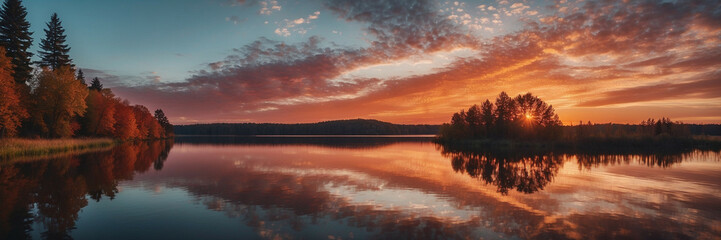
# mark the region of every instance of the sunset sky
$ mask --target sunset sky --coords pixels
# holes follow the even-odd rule
[[[34,40],[31,51],[36,52],[47,21],[53,12],[57,12],[65,28],[75,65],[84,71],[87,79],[97,76],[120,97],[152,109],[162,108],[174,124],[217,122],[313,122],[338,119],[369,118],[396,123],[422,123],[437,124],[449,121],[452,113],[495,97],[502,91],[514,95],[530,92],[553,105],[564,124],[580,121],[638,123],[645,119],[665,117],[691,123],[721,123],[721,0],[664,1],[529,1],[515,0],[483,1],[339,0],[314,1],[258,0],[87,1],[25,0]]]

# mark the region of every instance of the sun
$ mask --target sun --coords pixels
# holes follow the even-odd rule
[[[528,114],[525,114],[526,119],[531,119],[534,117],[532,115],[527,113]]]

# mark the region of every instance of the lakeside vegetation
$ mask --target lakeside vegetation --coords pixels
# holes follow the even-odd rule
[[[30,156],[36,156],[51,157],[58,154],[83,152],[83,151],[91,149],[101,149],[115,145],[117,141],[109,138],[75,139],[22,139],[13,138],[9,139],[0,139],[0,160]]]
[[[552,106],[529,93],[511,98],[503,91],[493,104],[487,99],[481,106],[473,105],[467,110],[462,110],[451,117],[451,123],[443,124],[435,141],[453,149],[469,150],[494,148],[499,149],[553,149],[565,151],[603,151],[611,149],[621,150],[650,149],[697,149],[718,151],[721,147],[721,141],[718,137],[692,134],[690,125],[672,121],[666,118],[645,120],[637,125],[579,123],[575,126],[562,126]],[[705,134],[717,131],[718,125],[695,125],[695,131],[700,131]]]
[[[0,9],[0,158],[33,155],[44,155],[112,145],[114,141],[161,139],[173,137],[173,129],[163,111],[158,108],[153,114],[143,105],[132,105],[126,100],[116,97],[110,89],[104,87],[96,76],[88,87],[83,71],[75,66],[69,54],[70,48],[66,41],[65,30],[58,15],[53,12],[44,30],[44,37],[40,42],[39,61],[32,61],[33,52],[28,51],[33,41],[30,23],[26,20],[27,12],[21,0],[5,0]],[[69,139],[74,137],[83,139]]]

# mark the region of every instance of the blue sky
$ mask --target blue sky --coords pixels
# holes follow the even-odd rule
[[[34,33],[33,52],[37,52],[40,39],[44,36],[43,30],[52,13],[56,11],[63,22],[71,49],[71,56],[78,67],[102,70],[114,75],[127,76],[145,76],[154,72],[165,81],[182,81],[196,71],[207,67],[209,63],[223,60],[233,48],[239,48],[261,37],[292,43],[302,41],[313,35],[323,36],[327,41],[343,45],[359,46],[365,43],[360,38],[360,27],[337,21],[327,12],[319,14],[317,20],[311,20],[301,26],[308,31],[304,35],[292,32],[290,36],[282,36],[275,33],[275,29],[283,25],[285,19],[293,20],[306,17],[323,8],[319,2],[309,1],[282,2],[281,10],[274,10],[268,15],[258,13],[262,7],[260,3],[247,3],[243,4],[220,0],[191,0],[155,1],[131,0],[127,1],[55,0],[28,0],[23,3],[28,10],[28,20]],[[334,30],[342,35],[334,34]]]

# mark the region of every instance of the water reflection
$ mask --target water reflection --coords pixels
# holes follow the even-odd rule
[[[105,196],[112,200],[118,192],[117,186],[120,181],[133,179],[134,174],[145,172],[152,166],[156,166],[156,170],[160,170],[172,145],[172,141],[155,141],[151,142],[127,143],[118,146],[107,152],[88,153],[77,156],[69,156],[47,161],[39,161],[11,164],[7,163],[0,165],[0,211],[0,239],[28,239],[34,222],[40,223],[45,230],[42,234],[43,238],[52,239],[70,239],[69,233],[75,226],[80,210],[88,205],[87,195],[91,200],[99,201]]]
[[[454,171],[468,174],[470,176],[478,179],[488,184],[492,184],[498,187],[498,191],[506,195],[511,188],[524,193],[532,193],[542,189],[553,180],[564,160],[563,156],[551,153],[540,154],[524,153],[516,151],[484,152],[451,152],[443,150],[443,155],[452,159],[451,163]]]
[[[431,135],[380,135],[376,136],[372,135],[367,135],[362,137],[338,135],[337,136],[325,135],[310,136],[304,135],[289,135],[285,137],[269,136],[261,136],[257,137],[253,136],[180,136],[176,137],[175,142],[179,144],[194,144],[217,145],[250,146],[320,146],[334,148],[342,148],[371,149],[386,146],[397,143],[405,143],[410,142],[427,143],[435,136]]]
[[[352,139],[319,142],[295,140],[180,140],[181,144],[154,142],[122,145],[110,151],[52,160],[0,165],[0,239],[25,238],[39,232],[46,238],[160,239],[272,238],[351,239],[384,238],[445,239],[468,238],[572,239],[595,238],[711,238],[720,234],[721,210],[721,166],[718,152],[644,153],[593,153],[494,151],[471,152],[439,147],[427,141],[382,140],[378,145],[359,138],[357,145]]]
[[[515,190],[522,193],[533,193],[544,189],[553,179],[566,160],[576,161],[580,168],[589,170],[599,166],[638,164],[650,167],[657,167],[666,168],[681,162],[685,159],[702,158],[711,156],[714,152],[704,152],[691,149],[686,149],[671,151],[665,149],[661,151],[650,151],[646,149],[634,151],[625,150],[620,153],[612,149],[604,153],[598,152],[561,151],[557,152],[535,149],[480,149],[470,150],[455,146],[438,144],[436,147],[444,157],[451,159],[451,166],[455,172],[464,173],[483,182],[497,187],[497,191],[503,194],[508,194],[509,190]]]

